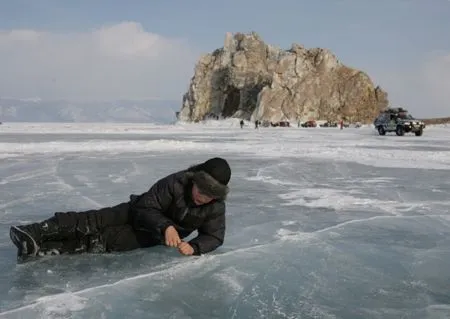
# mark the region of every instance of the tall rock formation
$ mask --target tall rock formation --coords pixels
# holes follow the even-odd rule
[[[265,44],[257,34],[253,32],[249,34],[236,33],[236,34],[227,33],[223,47],[201,57],[195,68],[195,73],[191,80],[188,92],[184,94],[182,107],[178,115],[180,120],[189,121],[199,121],[209,116],[232,117],[253,120],[265,120],[276,122],[283,120],[293,121],[314,119],[335,121],[344,117],[350,121],[372,122],[375,116],[388,105],[387,94],[379,86],[375,87],[368,75],[363,72],[344,65],[328,50],[319,48],[307,49],[295,43],[289,50],[284,50]]]

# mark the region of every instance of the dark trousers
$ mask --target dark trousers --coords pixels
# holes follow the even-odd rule
[[[149,232],[134,230],[129,219],[129,203],[122,203],[112,207],[107,207],[95,210],[91,210],[80,212],[57,212],[50,220],[57,225],[57,232],[41,243],[41,251],[48,251],[56,249],[61,253],[71,253],[92,252],[97,253],[117,251],[124,251],[153,246],[161,244],[161,240]]]

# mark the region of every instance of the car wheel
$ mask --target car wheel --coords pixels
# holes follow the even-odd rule
[[[415,132],[415,135],[418,136],[422,136],[423,134],[423,128],[420,128],[419,130]]]
[[[378,126],[378,131],[379,135],[385,135],[386,133],[386,132],[383,126]]]

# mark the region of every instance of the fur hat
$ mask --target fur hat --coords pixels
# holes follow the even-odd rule
[[[201,193],[216,199],[225,200],[229,190],[228,186],[231,176],[231,169],[228,163],[225,159],[216,157],[217,158],[212,158],[202,163],[188,169],[189,175],[193,182],[199,189]]]

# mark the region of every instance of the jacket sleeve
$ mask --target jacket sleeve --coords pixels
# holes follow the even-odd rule
[[[216,249],[223,244],[225,235],[226,224],[225,213],[225,204],[220,202],[220,213],[214,217],[208,220],[206,220],[204,224],[199,227],[198,232],[198,236],[188,242],[194,249],[194,255],[200,255],[212,251]]]
[[[164,236],[164,230],[175,223],[164,214],[168,209],[174,197],[174,191],[175,175],[172,174],[156,182],[149,190],[138,197],[134,202],[131,207],[134,216],[133,225],[135,229],[144,230],[154,233],[156,231],[159,235]]]

